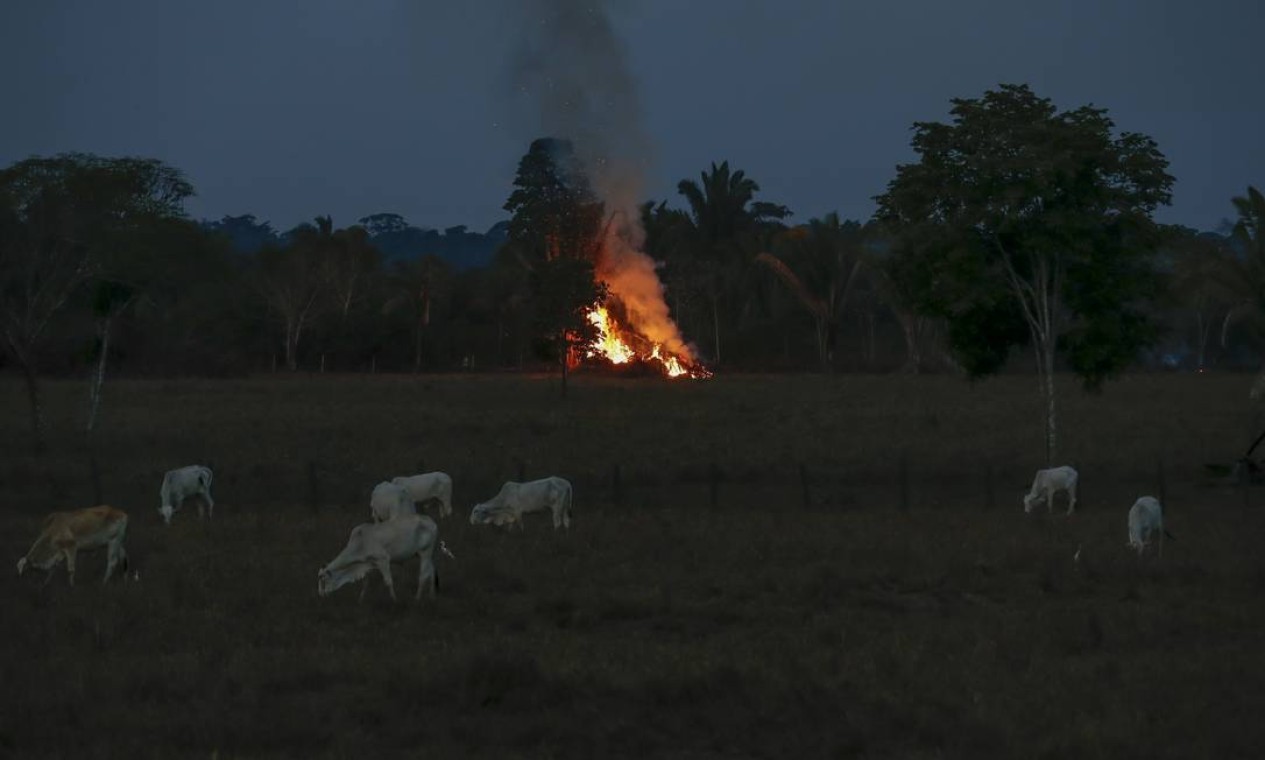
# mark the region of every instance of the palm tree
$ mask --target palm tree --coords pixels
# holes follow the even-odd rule
[[[740,241],[754,233],[768,233],[778,221],[790,215],[789,209],[781,205],[752,201],[760,186],[740,170],[731,172],[727,160],[700,174],[701,184],[683,179],[678,185],[678,191],[688,201],[694,252],[704,291],[710,304],[713,339],[713,361],[721,362],[720,330],[722,302],[734,285],[747,261]]]
[[[864,232],[860,223],[854,221],[840,222],[837,213],[833,212],[820,219],[813,219],[806,225],[794,228],[783,235],[780,257],[763,251],[754,258],[771,269],[799,300],[814,319],[819,362],[824,373],[832,370],[839,322],[863,266],[864,256]]]

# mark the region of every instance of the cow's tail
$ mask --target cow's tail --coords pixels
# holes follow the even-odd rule
[[[204,489],[209,489],[211,485],[213,476],[213,471],[207,467],[202,467],[199,476],[199,480]]]
[[[1171,540],[1175,541],[1176,539],[1167,529],[1163,529],[1163,532],[1166,537]]]

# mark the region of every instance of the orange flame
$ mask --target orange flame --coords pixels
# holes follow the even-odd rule
[[[625,364],[636,356],[633,350],[616,334],[607,311],[605,307],[597,307],[589,312],[587,316],[588,321],[598,329],[599,337],[588,356],[603,356],[613,364]]]
[[[686,366],[678,356],[666,352],[661,344],[655,343],[649,354],[640,355],[620,336],[618,327],[604,306],[596,306],[587,315],[587,320],[598,329],[599,336],[587,355],[591,358],[602,357],[616,365],[625,364],[635,359],[657,363],[668,378],[675,378],[683,376],[694,379],[710,378],[712,374],[702,367]]]

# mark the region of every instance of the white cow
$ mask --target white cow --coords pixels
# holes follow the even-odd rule
[[[372,491],[370,505],[372,518],[376,522],[382,522],[402,516],[416,515],[417,511],[406,489],[393,483],[384,481],[378,483]]]
[[[428,515],[404,515],[385,522],[361,524],[353,528],[346,546],[335,559],[318,571],[318,594],[323,598],[344,585],[362,579],[375,569],[380,573],[392,599],[396,600],[390,567],[390,562],[404,562],[416,556],[420,561],[416,599],[420,600],[424,586],[429,586],[429,594],[433,599],[439,584],[438,574],[433,559],[437,543],[443,553],[452,556],[437,538],[438,533],[436,524]],[[360,595],[362,601],[368,586],[366,581]]]
[[[201,497],[205,502],[206,508],[205,517],[210,518],[214,507],[214,501],[211,496],[210,489],[213,474],[210,468],[198,465],[192,465],[169,471],[165,474],[160,491],[161,503],[159,510],[166,524],[170,524],[174,513],[180,509],[184,500],[196,496]],[[203,503],[199,501],[199,516],[203,517]]]
[[[44,585],[50,581],[57,564],[64,559],[66,563],[70,586],[74,584],[77,551],[107,547],[107,564],[103,581],[108,581],[116,566],[121,563],[123,576],[127,578],[128,560],[123,544],[128,521],[127,513],[109,506],[98,506],[69,512],[52,513],[45,520],[40,534],[26,555],[17,562],[18,574],[22,574],[28,565],[48,572]]]
[[[1141,557],[1152,537],[1156,537],[1158,555],[1162,557],[1163,538],[1169,533],[1163,527],[1162,507],[1158,499],[1150,496],[1143,496],[1134,503],[1128,512],[1128,546],[1137,550]]]
[[[507,482],[491,500],[476,505],[471,511],[470,524],[518,525],[520,530],[524,528],[522,518],[524,514],[547,510],[551,511],[555,530],[560,526],[569,529],[572,497],[572,487],[568,480],[558,477],[550,477],[525,483]]]
[[[445,473],[436,471],[412,476],[402,476],[393,478],[391,482],[405,489],[413,503],[420,505],[432,499],[439,501],[439,511],[440,517],[449,517],[452,512],[452,478]]]
[[[1030,491],[1023,499],[1025,512],[1030,513],[1037,504],[1045,500],[1049,512],[1052,513],[1055,493],[1059,491],[1066,491],[1069,497],[1068,515],[1073,514],[1076,503],[1076,492],[1078,480],[1078,472],[1070,466],[1060,466],[1055,468],[1039,470],[1036,474]]]

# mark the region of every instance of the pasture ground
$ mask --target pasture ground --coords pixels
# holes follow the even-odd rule
[[[1131,376],[1090,397],[1063,377],[1061,450],[1083,470],[1081,507],[1073,519],[1024,514],[1019,500],[1041,458],[1040,404],[1032,377],[1004,377],[973,386],[949,377],[721,377],[705,384],[577,378],[565,402],[549,379],[512,376],[307,376],[217,380],[114,380],[105,387],[99,460],[105,500],[132,515],[127,548],[141,581],[101,586],[102,554],[81,556],[78,585],[0,573],[0,756],[29,757],[845,757],[1256,758],[1265,746],[1265,552],[1265,495],[1201,484],[1203,462],[1234,460],[1255,431],[1246,375]],[[453,474],[457,514],[439,526],[457,560],[438,559],[442,585],[436,601],[415,604],[416,565],[395,568],[398,605],[375,578],[362,605],[355,586],[318,600],[314,572],[341,549],[352,526],[368,518],[368,492],[376,481],[412,472],[421,464]],[[0,379],[0,549],[11,563],[25,553],[46,511],[88,506],[93,494],[82,442],[83,382],[49,382],[50,454],[41,460],[28,454],[25,394],[14,377]],[[468,508],[521,470],[528,477],[561,474],[575,483],[574,524],[568,536],[537,517],[522,534],[468,526]],[[215,518],[200,522],[191,504],[165,529],[156,510],[162,471],[192,462],[214,467]],[[1164,488],[1171,532],[1163,560],[1139,560],[1126,549],[1125,515],[1134,498]]]

